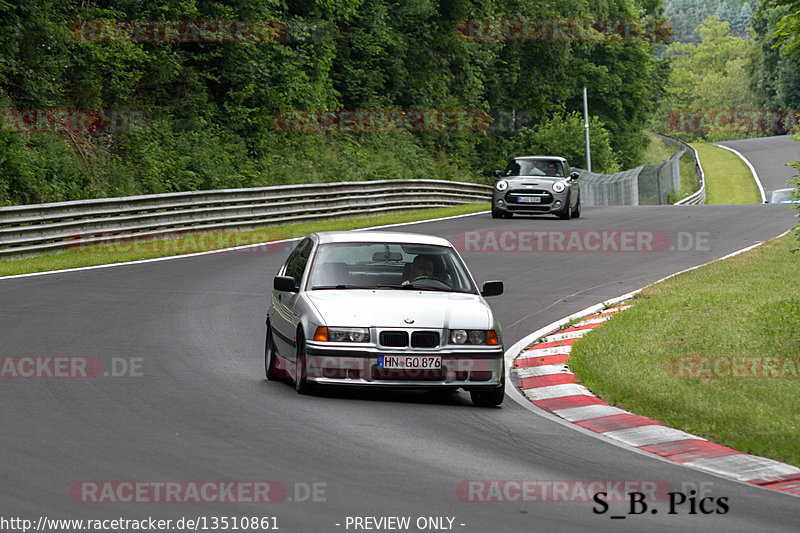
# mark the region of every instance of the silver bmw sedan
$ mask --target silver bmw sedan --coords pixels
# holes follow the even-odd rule
[[[452,244],[445,239],[428,235],[379,231],[313,233],[301,240],[274,278],[271,302],[266,319],[265,366],[268,380],[293,379],[298,393],[307,394],[316,386],[328,385],[395,388],[458,389],[469,391],[474,405],[497,406],[504,400],[505,375],[500,327],[484,297],[502,294],[502,281],[488,281],[478,290],[475,282]]]

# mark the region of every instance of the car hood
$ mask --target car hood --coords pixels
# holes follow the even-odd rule
[[[321,314],[326,325],[348,327],[383,327],[470,329],[493,329],[494,319],[488,306],[482,298],[473,294],[407,290],[321,290],[307,293],[309,299]],[[410,325],[406,320],[414,320]]]
[[[552,187],[552,184],[558,181],[562,181],[566,179],[562,177],[527,176],[526,176],[516,176],[512,177],[501,178],[509,182],[509,186],[534,185],[548,187]]]

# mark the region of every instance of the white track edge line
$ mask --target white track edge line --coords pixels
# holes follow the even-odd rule
[[[714,143],[714,145],[730,151],[737,155],[746,165],[748,167],[757,186],[761,197],[761,203],[766,203],[766,197],[764,189],[759,177],[755,169],[748,159],[744,157],[741,153],[734,149],[723,145],[722,144]]]

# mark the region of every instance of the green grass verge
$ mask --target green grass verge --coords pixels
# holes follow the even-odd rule
[[[642,163],[649,164],[657,164],[662,162],[671,158],[674,153],[678,151],[678,148],[663,141],[654,134],[649,132],[647,135],[650,140],[642,159]]]
[[[316,231],[347,230],[425,220],[490,210],[490,203],[448,207],[399,212],[383,215],[352,217],[296,224],[270,226],[257,230],[241,232],[210,232],[186,234],[182,238],[140,241],[124,241],[114,244],[94,245],[74,248],[58,253],[47,254],[30,258],[0,260],[0,276],[56,270],[184,254],[302,236]]]
[[[686,198],[700,189],[700,181],[692,154],[687,151],[679,160],[681,191],[680,198]]]
[[[680,159],[679,163],[680,171],[681,191],[680,195],[674,194],[669,197],[670,203],[673,203],[694,193],[700,188],[700,182],[691,153],[687,152]],[[678,150],[675,146],[665,142],[652,133],[647,133],[648,137],[650,141],[643,157],[642,163],[649,164],[658,164],[671,158]]]
[[[800,253],[789,252],[798,244],[794,232],[740,255],[688,272],[646,288],[636,298],[636,304],[575,343],[569,363],[584,385],[607,402],[737,450],[800,466],[800,408],[800,286],[796,282],[800,264]],[[756,377],[731,377],[734,371],[740,376],[752,373],[756,364]],[[770,361],[775,370],[768,370]]]
[[[697,151],[705,174],[706,186],[706,204],[736,204],[757,203],[761,201],[758,189],[750,171],[741,159],[733,153],[713,145],[702,143],[691,144]]]

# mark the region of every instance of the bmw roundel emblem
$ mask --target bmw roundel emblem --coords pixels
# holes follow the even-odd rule
[[[406,324],[412,324],[414,323],[414,319],[410,318],[403,319]]]

